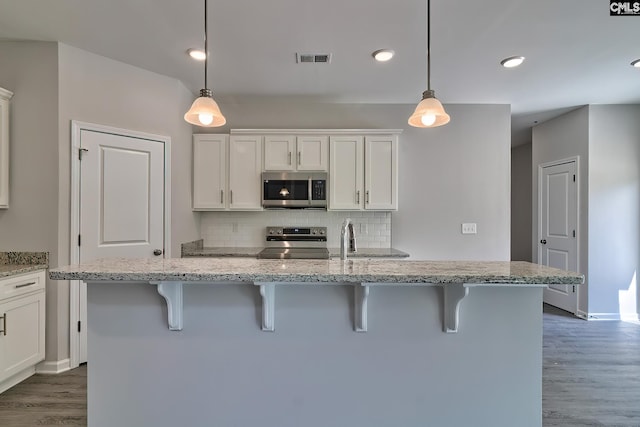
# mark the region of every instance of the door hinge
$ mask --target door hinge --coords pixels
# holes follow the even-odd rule
[[[576,182],[576,176],[577,175],[573,174],[573,182]]]
[[[81,331],[81,321],[78,321],[77,324],[77,328],[79,334]]]
[[[78,246],[81,246],[81,236],[79,233],[78,238]]]
[[[82,160],[83,152],[88,152],[88,149],[84,148],[79,148],[79,158],[80,162]]]
[[[576,232],[577,231],[573,230],[573,235],[574,239],[576,236]]]
[[[577,286],[573,285],[573,293],[577,292],[576,291],[576,287]]]

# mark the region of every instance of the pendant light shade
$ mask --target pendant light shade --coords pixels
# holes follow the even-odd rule
[[[423,99],[417,106],[414,112],[408,121],[409,125],[416,127],[435,127],[447,124],[450,120],[450,116],[447,114],[439,100],[435,96],[433,90],[428,90],[423,93]]]
[[[414,112],[408,120],[408,124],[414,127],[425,128],[435,127],[447,124],[450,120],[450,116],[446,112],[440,101],[435,96],[435,92],[431,89],[430,80],[430,0],[427,0],[427,90],[423,92],[422,100],[417,106]]]
[[[205,88],[200,90],[200,95],[193,103],[190,109],[184,116],[185,121],[191,124],[203,127],[218,127],[226,124],[226,119],[223,115],[218,105],[212,96],[212,91],[207,88],[207,74],[209,53],[208,50],[207,25],[207,0],[204,0],[205,42]]]
[[[201,89],[200,96],[193,103],[190,109],[184,116],[185,121],[191,124],[204,127],[218,127],[226,124],[226,119],[221,112],[219,107],[215,100],[213,99],[211,90],[207,89]]]

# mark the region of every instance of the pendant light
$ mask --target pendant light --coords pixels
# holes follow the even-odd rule
[[[200,96],[193,103],[190,109],[184,116],[185,121],[191,124],[204,127],[218,127],[226,124],[226,119],[222,114],[218,105],[212,96],[212,91],[207,88],[207,68],[209,55],[207,33],[207,0],[204,0],[204,7],[205,35],[204,39],[205,43],[205,72],[204,76],[205,88],[200,90]]]
[[[430,0],[427,0],[427,90],[423,92],[423,96],[422,100],[417,106],[414,112],[408,121],[408,124],[415,127],[427,128],[440,126],[446,124],[450,121],[450,117],[445,111],[441,103],[435,96],[435,92],[431,89],[430,80],[430,31],[431,27],[430,22]]]

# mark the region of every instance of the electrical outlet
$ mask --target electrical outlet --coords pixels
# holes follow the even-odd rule
[[[462,223],[462,234],[477,234],[477,224],[475,223]]]

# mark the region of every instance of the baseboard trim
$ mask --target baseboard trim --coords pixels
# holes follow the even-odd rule
[[[575,314],[578,317],[582,319],[588,320],[589,318],[589,316],[587,312],[581,310],[577,310]]]
[[[0,383],[0,393],[1,393],[20,383],[34,374],[35,374],[35,369],[32,365],[31,367],[25,369],[19,372],[8,378]]]
[[[637,322],[640,318],[638,314],[634,313],[589,313],[587,319],[591,321],[624,321]]]
[[[70,370],[70,360],[69,358],[57,361],[44,361],[40,363],[36,366],[36,372],[40,374],[57,374],[65,372]]]

